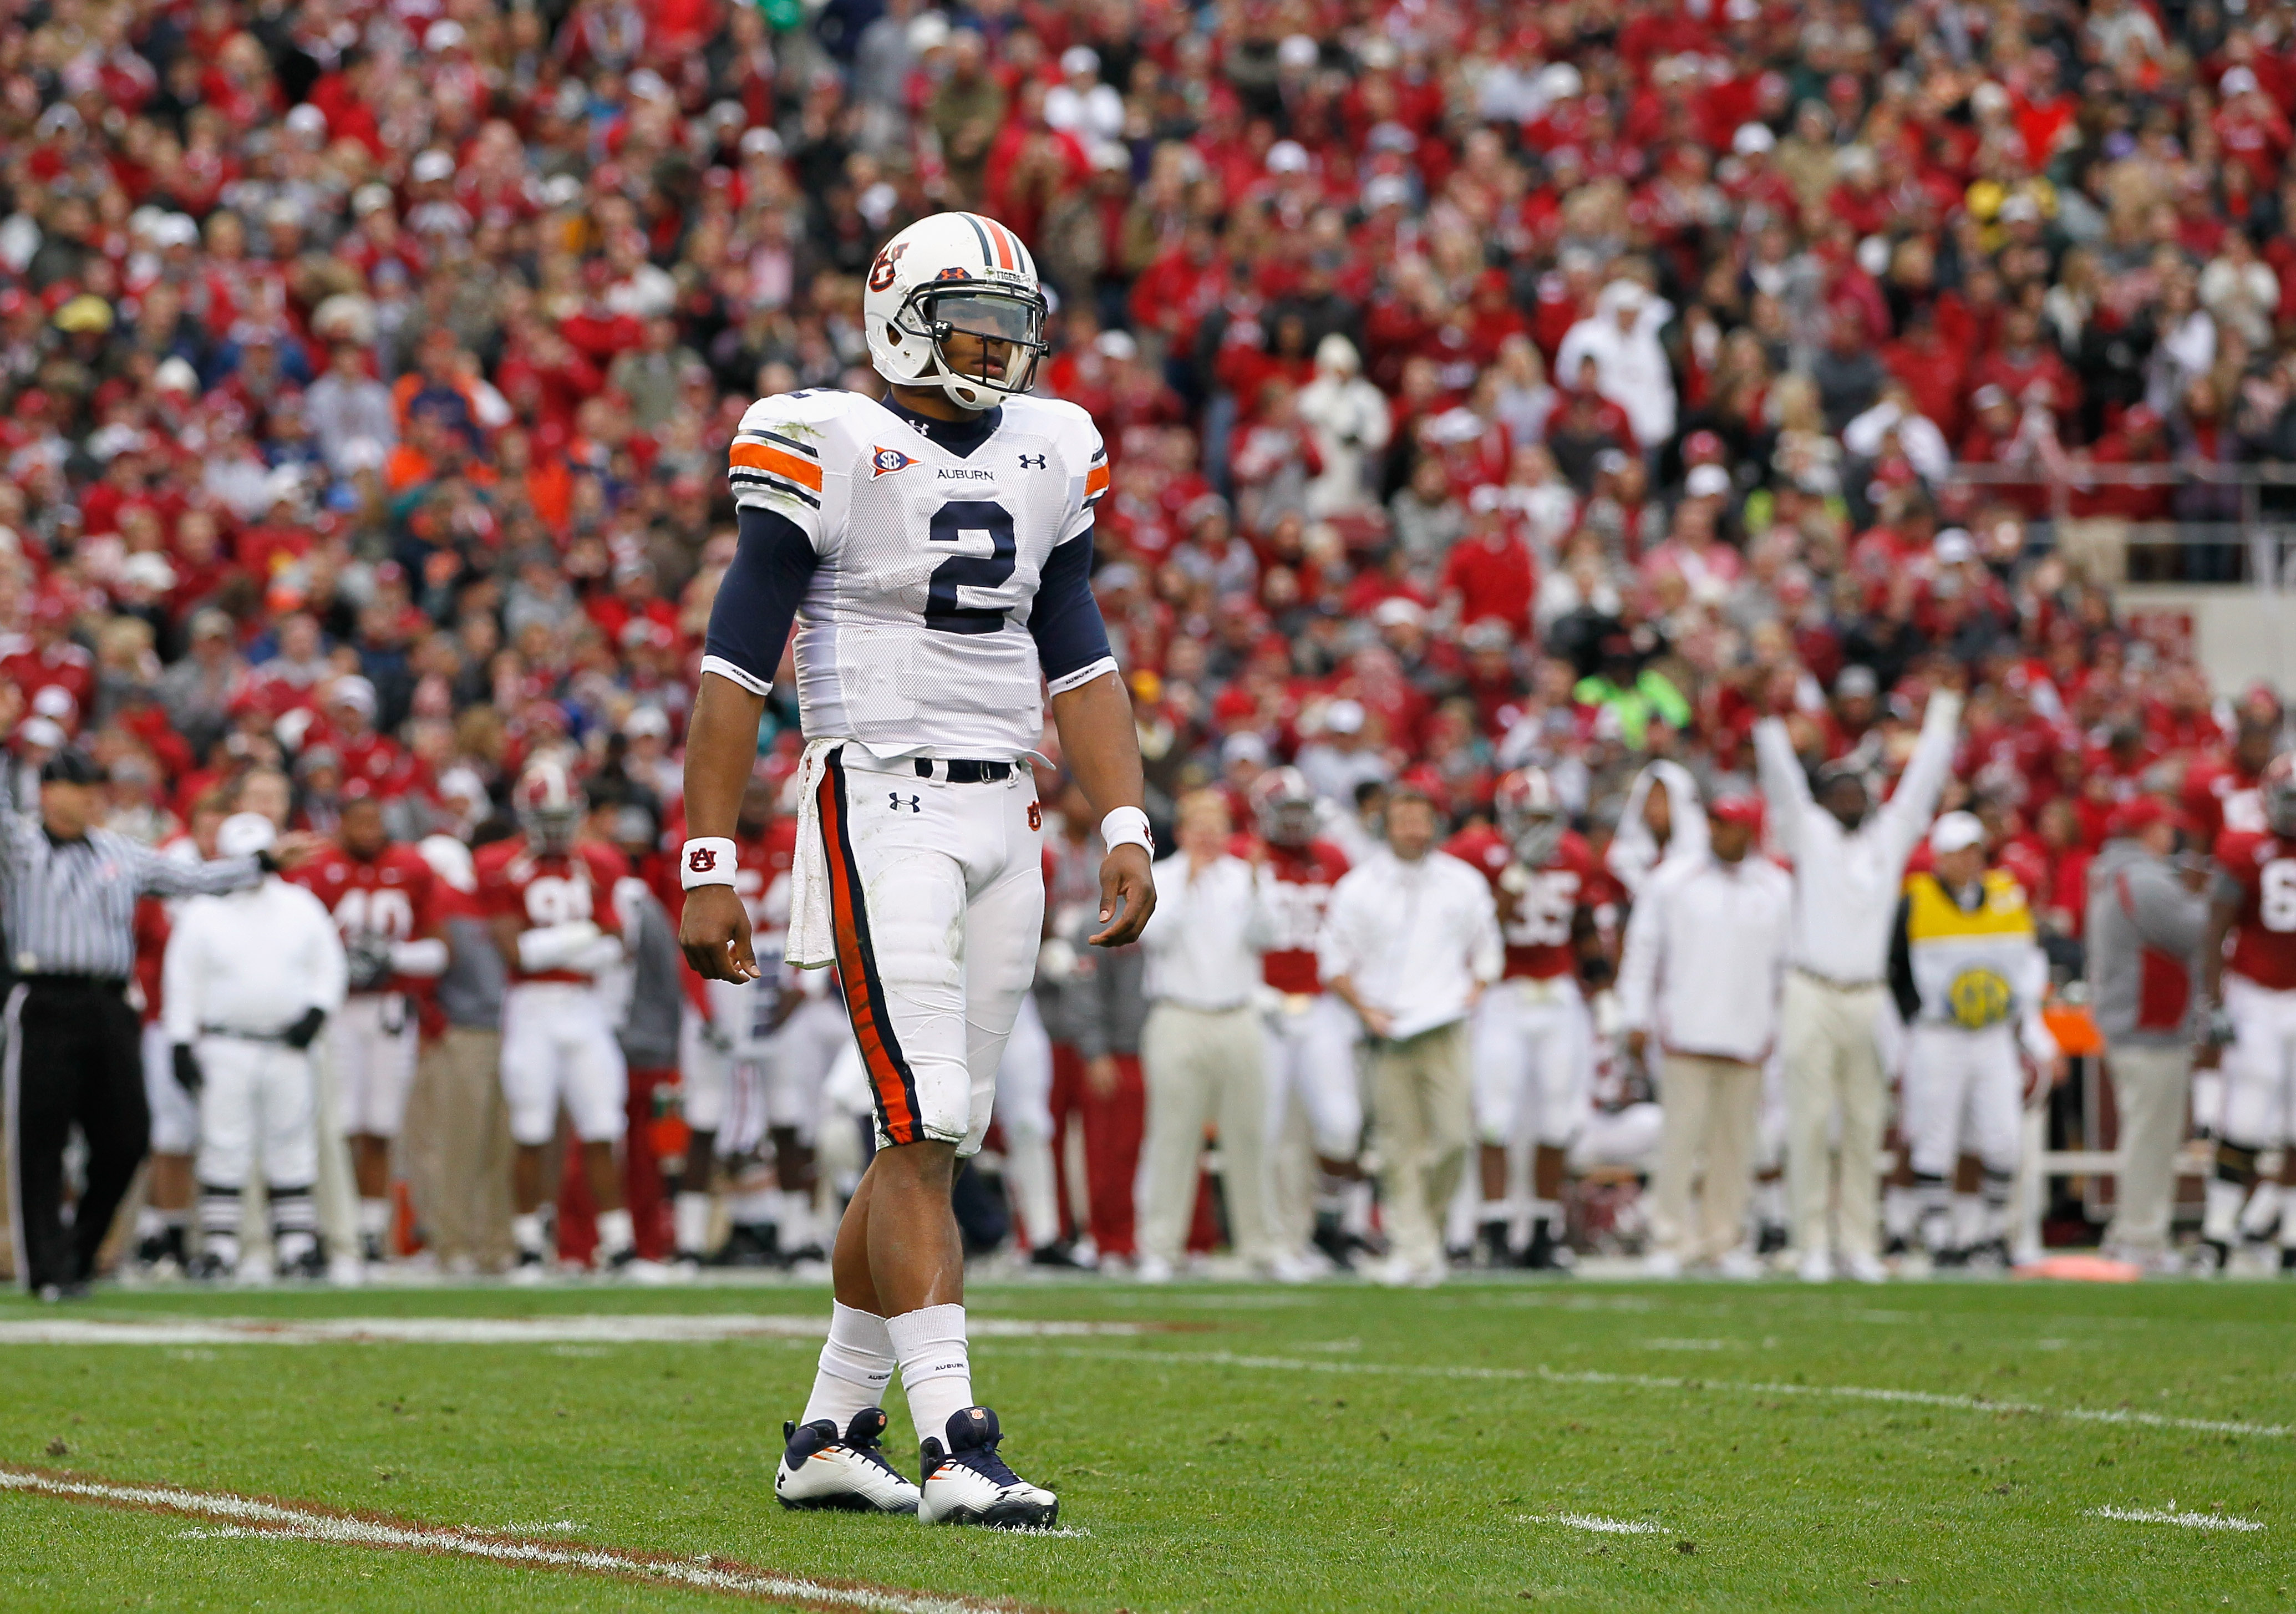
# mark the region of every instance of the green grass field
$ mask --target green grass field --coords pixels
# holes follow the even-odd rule
[[[826,1294],[805,1287],[111,1293],[75,1308],[1,1303],[0,1465],[96,1479],[235,1492],[437,1525],[519,1533],[935,1594],[1096,1611],[1736,1608],[2296,1609],[2296,1285],[1633,1285],[1461,1282],[1428,1294],[1350,1288],[984,1286],[970,1300],[983,1323],[1084,1322],[1138,1330],[976,1340],[976,1389],[1006,1418],[1008,1457],[1062,1495],[1063,1535],[1036,1537],[923,1528],[906,1520],[784,1514],[769,1493],[782,1421],[800,1409],[817,1346],[804,1337],[663,1343],[20,1343],[27,1325],[236,1318],[635,1317],[747,1313],[818,1322]],[[726,1595],[446,1555],[236,1534],[195,1520],[0,1488],[0,1609],[528,1610],[701,1608]],[[2105,1509],[2194,1516],[2216,1528],[2099,1516]],[[897,1397],[891,1445],[914,1452]]]

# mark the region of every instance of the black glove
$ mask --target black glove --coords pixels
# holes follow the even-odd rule
[[[353,992],[378,991],[392,977],[390,942],[385,938],[363,936],[347,949],[348,987]]]
[[[314,1005],[284,1033],[283,1040],[287,1046],[299,1051],[308,1049],[318,1035],[325,1018],[324,1011]]]
[[[186,1094],[197,1096],[203,1086],[203,1074],[192,1047],[184,1044],[176,1044],[172,1049],[173,1078]]]

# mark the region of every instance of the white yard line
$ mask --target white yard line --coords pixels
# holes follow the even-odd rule
[[[827,1318],[821,1315],[631,1314],[494,1318],[467,1317],[379,1317],[316,1319],[242,1317],[122,1321],[70,1319],[0,1321],[0,1345],[129,1345],[183,1347],[256,1344],[299,1346],[346,1343],[396,1343],[483,1345],[609,1345],[696,1343],[752,1340],[818,1340],[826,1336]],[[1162,1331],[1151,1323],[1044,1322],[975,1316],[967,1323],[972,1337],[993,1339],[1134,1337]]]
[[[1662,1535],[1671,1533],[1668,1527],[1651,1521],[1623,1520],[1572,1512],[1546,1515],[1520,1516],[1520,1520],[1526,1523],[1555,1524],[1588,1532],[1620,1535]]]
[[[1991,1414],[2011,1413],[2078,1421],[2267,1438],[2289,1438],[2296,1430],[2289,1425],[2185,1417],[2122,1409],[2047,1406],[2033,1403],[1879,1387],[1751,1381],[1719,1379],[1554,1369],[1542,1365],[1526,1368],[1374,1363],[1254,1356],[1234,1353],[1055,1348],[1058,1354],[1086,1359],[1334,1374],[1421,1377],[1457,1380],[1517,1381],[1848,1399]]]
[[[217,1520],[218,1526],[195,1528],[181,1534],[188,1539],[289,1538],[384,1550],[445,1553],[520,1567],[564,1569],[816,1608],[864,1610],[868,1614],[977,1614],[999,1605],[967,1599],[832,1583],[735,1564],[709,1556],[693,1561],[659,1559],[591,1544],[530,1540],[468,1529],[373,1520],[219,1492],[196,1491],[162,1485],[131,1485],[0,1470],[0,1490]]]
[[[2260,1532],[2267,1527],[2261,1521],[2224,1514],[2120,1508],[2105,1506],[2087,1511],[2089,1516],[2128,1522],[2163,1524],[2208,1530],[2228,1530],[2239,1532]]]

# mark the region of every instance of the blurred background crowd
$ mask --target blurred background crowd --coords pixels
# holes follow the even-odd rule
[[[75,744],[104,770],[109,827],[156,844],[183,832],[195,802],[255,768],[286,772],[294,826],[331,833],[347,799],[376,796],[402,840],[498,823],[522,767],[556,756],[676,844],[680,737],[712,593],[734,545],[725,450],[750,399],[804,386],[880,390],[857,327],[861,274],[888,234],[943,208],[990,212],[1029,241],[1058,307],[1039,386],[1094,413],[1113,463],[1094,580],[1131,690],[1160,821],[1185,791],[1289,762],[1346,812],[1366,784],[1409,784],[1464,823],[1509,766],[1546,767],[1573,815],[1603,818],[1652,758],[1751,781],[1753,724],[1781,714],[1803,759],[1903,764],[1928,690],[1970,697],[1948,807],[1976,806],[2068,970],[2077,960],[2085,863],[2128,797],[2186,794],[2202,822],[2241,712],[2276,730],[2270,690],[2212,688],[2185,644],[2117,619],[2112,587],[2131,574],[2229,579],[2253,563],[2235,544],[2165,542],[2277,509],[2250,471],[2296,453],[2294,31],[2284,0],[1902,5],[1718,0],[1505,5],[1388,0],[981,0],[940,11],[911,1],[20,0],[0,8],[0,668],[28,697],[19,767]],[[769,774],[794,760],[796,710],[783,681],[760,747]]]

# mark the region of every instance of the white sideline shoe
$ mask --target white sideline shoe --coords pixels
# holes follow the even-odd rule
[[[1813,1249],[1806,1251],[1800,1257],[1796,1268],[1799,1280],[1808,1283],[1824,1283],[1832,1282],[1836,1275],[1835,1266],[1830,1251]]]
[[[1759,1279],[1766,1275],[1766,1266],[1759,1258],[1742,1248],[1726,1251],[1716,1258],[1712,1267],[1716,1275],[1726,1280],[1741,1281]]]
[[[1857,1252],[1841,1257],[1841,1274],[1853,1282],[1870,1284],[1888,1282],[1890,1271],[1878,1257],[1870,1253]]]
[[[1682,1274],[1682,1265],[1679,1256],[1673,1252],[1665,1250],[1654,1250],[1646,1255],[1644,1261],[1644,1276],[1655,1280],[1677,1280]]]
[[[1053,1492],[1022,1480],[1004,1463],[996,1451],[1001,1433],[996,1414],[987,1407],[974,1406],[952,1414],[946,1428],[947,1442],[928,1438],[920,1445],[923,1479],[917,1512],[924,1523],[972,1524],[1007,1528],[1050,1528],[1057,1520],[1058,1502]]]
[[[775,1495],[783,1508],[914,1514],[919,1505],[919,1489],[884,1458],[878,1444],[889,1420],[882,1408],[870,1407],[856,1414],[841,1435],[828,1418],[803,1425],[785,1424],[785,1449],[775,1476]]]

